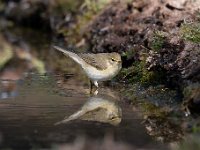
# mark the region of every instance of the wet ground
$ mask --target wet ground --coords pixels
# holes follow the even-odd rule
[[[73,80],[73,76],[68,79],[68,89],[66,90],[59,89],[56,83],[54,76],[50,75],[42,76],[35,74],[31,74],[26,76],[23,80],[17,81],[13,83],[15,81],[1,80],[1,87],[10,84],[15,84],[16,88],[10,92],[1,90],[0,111],[0,124],[1,142],[0,147],[3,148],[24,149],[38,148],[52,148],[59,149],[61,144],[72,143],[81,137],[90,140],[101,142],[103,142],[108,135],[115,143],[122,143],[127,146],[143,149],[152,149],[167,148],[160,142],[154,141],[152,137],[148,135],[142,122],[143,120],[139,112],[133,111],[131,106],[124,100],[122,96],[116,96],[116,89],[105,87],[105,89],[100,89],[98,96],[104,100],[95,104],[100,106],[102,101],[109,101],[115,103],[115,107],[122,110],[122,115],[117,116],[121,118],[117,125],[110,124],[109,121],[104,118],[103,122],[97,118],[106,115],[106,111],[101,111],[100,115],[93,117],[95,113],[89,115],[84,119],[80,118],[69,122],[65,124],[55,125],[56,122],[63,120],[63,118],[71,115],[81,108],[91,98],[88,94],[81,90],[81,88],[87,90],[87,86],[82,86],[74,84],[70,86],[70,80]],[[94,101],[96,96],[92,96]]]

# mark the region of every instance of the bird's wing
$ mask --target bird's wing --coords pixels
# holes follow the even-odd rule
[[[54,46],[55,49],[61,52],[65,55],[70,57],[71,58],[76,62],[81,65],[84,64],[84,61],[76,54],[72,52],[66,50],[60,47],[56,46]]]
[[[105,54],[100,53],[102,54],[76,54],[72,52],[64,50],[63,48],[56,46],[54,46],[55,49],[62,52],[66,55],[70,57],[75,61],[81,65],[85,63],[83,62],[85,62],[90,65],[97,68],[99,70],[103,70],[107,69],[107,64],[105,60]],[[81,58],[83,59],[80,59]]]
[[[98,69],[99,70],[103,70],[107,69],[107,64],[105,60],[102,55],[103,54],[78,54],[85,62],[94,67]]]

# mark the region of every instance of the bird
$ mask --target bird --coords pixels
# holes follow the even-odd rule
[[[104,97],[98,96],[91,96],[80,109],[71,115],[64,118],[63,120],[56,123],[53,125],[58,125],[67,123],[71,121],[79,119],[80,120],[95,121],[99,122],[108,123],[115,126],[119,124],[121,122],[122,118],[122,109],[114,99],[109,99]]]
[[[74,60],[74,61],[80,65],[90,80],[90,93],[92,90],[92,88],[94,84],[97,88],[98,90],[98,81],[105,81],[110,80],[118,74],[122,67],[122,61],[121,56],[120,54],[115,52],[109,53],[99,53],[95,54],[89,53],[81,53],[77,54],[70,51],[68,51],[60,47],[56,46],[54,46],[55,49],[63,53],[67,56]]]

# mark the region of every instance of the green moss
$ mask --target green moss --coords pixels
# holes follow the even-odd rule
[[[180,29],[180,33],[183,39],[186,40],[191,41],[195,43],[200,43],[200,23],[186,23],[182,24],[182,25]]]
[[[92,0],[85,0],[85,4],[89,11],[91,11],[95,13],[99,12],[99,11],[105,7],[106,5],[107,4],[112,1],[110,0],[96,0],[98,1]]]
[[[121,54],[122,57],[126,57],[126,59],[130,59],[134,57],[132,56],[135,56],[137,52],[135,51],[137,50],[131,49],[129,50],[127,50]]]
[[[192,132],[195,133],[200,133],[200,126],[196,124],[192,126]]]
[[[153,84],[162,83],[163,81],[164,76],[164,72],[162,70],[158,70],[150,71],[146,68],[146,64],[145,59],[143,61],[137,62],[133,65],[133,67],[127,70],[124,71],[130,75],[134,75],[130,77],[132,81],[131,82],[139,81],[140,83],[145,84]],[[162,48],[166,38],[166,33],[162,31],[154,31],[153,38],[150,44],[151,49],[157,52]]]
[[[123,79],[127,79],[130,83],[134,83],[139,82],[143,84],[154,84],[162,82],[162,80],[164,76],[164,72],[160,71],[149,71],[146,67],[146,63],[145,61],[141,61],[139,62],[135,62],[132,67],[122,69],[121,73],[119,77]]]
[[[154,104],[149,103],[145,102],[147,103],[143,102],[145,103],[141,104],[143,112],[144,115],[148,116],[152,116],[163,117],[163,118],[167,116],[167,111],[164,110],[166,109],[163,109],[160,107],[154,105]]]
[[[55,6],[56,4],[55,10],[57,10],[59,12],[65,12],[63,13],[68,12],[76,12],[77,10],[84,1],[85,0],[77,0],[79,1],[73,0],[57,0]]]
[[[152,41],[151,42],[151,48],[155,51],[159,51],[162,47],[164,43],[165,37],[165,36],[164,32],[160,31],[155,31],[153,37]]]

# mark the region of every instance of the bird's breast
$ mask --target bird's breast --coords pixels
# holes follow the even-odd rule
[[[99,70],[94,67],[90,66],[85,68],[83,68],[86,73],[90,79],[98,81],[103,81],[108,80],[112,78],[118,73],[121,68],[122,67],[115,65],[117,66],[110,66],[106,68],[108,69],[103,70]]]

